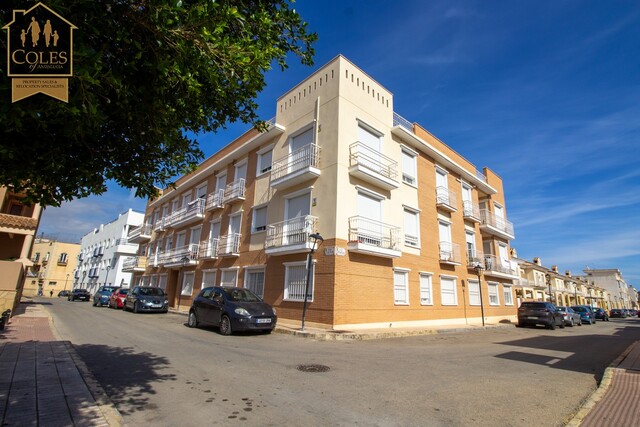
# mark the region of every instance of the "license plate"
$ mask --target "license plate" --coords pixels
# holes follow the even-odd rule
[[[526,318],[531,319],[538,319],[538,317],[536,316],[529,316]]]
[[[271,319],[269,318],[260,318],[262,319],[257,319],[257,323],[271,323]]]

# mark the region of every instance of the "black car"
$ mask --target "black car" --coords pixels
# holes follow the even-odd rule
[[[269,333],[275,328],[277,320],[276,310],[248,289],[235,287],[209,287],[201,290],[193,301],[189,312],[188,327],[196,327],[200,325],[207,325],[218,326],[221,334],[228,335],[235,331],[260,331]]]
[[[70,294],[70,292],[66,290],[61,290],[63,291],[59,291],[57,295],[59,297],[68,297]]]
[[[126,312],[129,309],[136,313],[141,312],[159,312],[166,313],[168,310],[168,301],[165,292],[160,287],[142,286],[136,286],[127,293],[123,307]]]
[[[558,310],[554,304],[547,302],[524,301],[520,306],[518,310],[518,327],[542,325],[549,329],[554,329],[558,326],[563,329],[565,325],[562,313]]]
[[[612,309],[610,312],[610,317],[613,318],[626,318],[627,316],[626,312],[624,310],[620,309]]]
[[[605,321],[609,321],[609,316],[606,310],[605,310],[601,308],[594,308],[595,319]]]
[[[83,289],[77,288],[78,289],[73,289],[69,295],[68,296],[68,301],[73,301],[77,300],[86,301],[90,301],[91,297],[90,293],[87,289]]]

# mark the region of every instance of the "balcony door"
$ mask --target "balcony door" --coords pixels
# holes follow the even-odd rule
[[[177,234],[176,233],[175,248],[178,249],[182,248],[185,246],[186,232],[182,232]]]
[[[358,163],[377,173],[383,173],[382,169],[381,158],[380,159],[382,141],[381,140],[381,135],[373,132],[372,130],[368,129],[362,125],[358,125],[358,140],[364,147],[361,154],[358,155]]]
[[[310,214],[310,193],[306,193],[304,194],[286,199],[285,204],[285,222],[283,228],[283,235],[282,237],[283,245],[303,243],[307,241],[307,235],[313,231],[307,229],[306,231],[304,218]]]
[[[309,164],[309,159],[305,158],[310,155],[309,150],[303,148],[308,147],[314,142],[314,127],[312,126],[301,133],[292,137],[289,144],[290,161],[288,167],[288,173],[294,172],[301,169]]]
[[[240,232],[241,220],[241,214],[237,214],[229,217],[228,235],[227,244],[227,248],[226,253],[234,253],[238,250],[237,246],[239,241],[238,236]]]
[[[447,222],[443,221],[439,221],[439,229],[440,251],[440,260],[453,260],[453,251],[451,233],[451,225]]]
[[[382,216],[382,199],[361,191],[358,192],[357,205],[359,219],[358,230],[358,239],[360,243],[368,244],[377,246],[381,246],[383,241]]]

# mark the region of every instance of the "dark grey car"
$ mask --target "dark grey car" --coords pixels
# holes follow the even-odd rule
[[[166,313],[168,310],[168,301],[165,292],[160,287],[140,286],[134,286],[127,294],[123,307],[125,311],[130,310],[136,313],[141,312],[159,312]]]
[[[565,327],[564,319],[561,312],[556,307],[554,304],[547,302],[524,301],[518,309],[518,327],[541,325],[553,330],[558,326],[561,328]]]

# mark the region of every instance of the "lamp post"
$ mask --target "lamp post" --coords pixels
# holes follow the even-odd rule
[[[549,274],[545,274],[545,277],[547,282],[549,294],[549,302],[552,303],[553,303],[551,288],[551,277]]]
[[[322,237],[319,233],[315,233],[308,236],[310,237],[308,238],[313,239],[312,245],[309,252],[307,256],[307,275],[305,289],[303,306],[301,330],[304,331],[306,313],[308,297],[308,293],[309,289],[312,271],[312,262],[313,254],[319,246],[323,241]]]
[[[109,272],[111,268],[111,267],[109,264],[106,268],[107,272],[106,273],[105,281],[104,285],[107,286],[108,284],[108,280]]]
[[[483,266],[479,263],[477,263],[474,267],[474,269],[477,275],[479,284],[480,303],[482,320],[482,325],[484,328],[485,324],[484,307],[482,291],[481,274],[484,270]]]
[[[81,288],[85,287],[84,286],[84,281],[87,274],[86,270],[81,274],[83,274],[83,278],[81,282]]]
[[[64,290],[66,291],[66,288],[69,277],[69,272],[68,274],[67,272],[64,286]]]
[[[180,275],[184,281],[184,269],[189,261],[190,260],[187,256],[183,256],[181,260],[182,264],[182,268],[179,275],[178,282],[176,289],[178,293],[177,310],[179,313],[181,299],[182,289],[182,284],[180,279]]]

